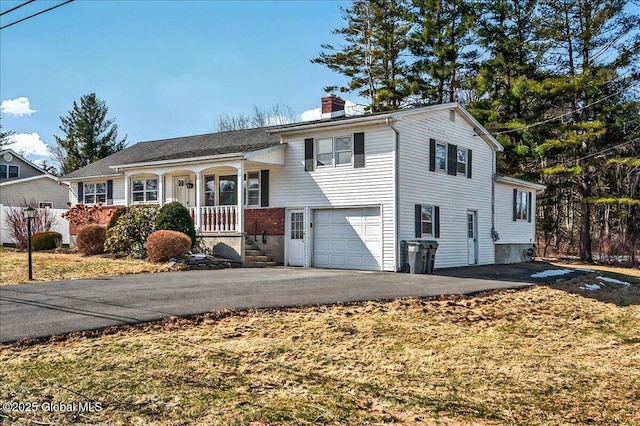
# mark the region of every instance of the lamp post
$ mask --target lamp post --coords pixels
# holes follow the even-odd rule
[[[35,209],[29,206],[23,209],[23,213],[24,217],[27,221],[27,230],[28,262],[28,279],[33,281],[32,270],[32,257],[31,234],[31,222],[35,215]]]

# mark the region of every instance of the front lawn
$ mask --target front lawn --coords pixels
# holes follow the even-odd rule
[[[79,423],[175,425],[179,424],[250,425],[283,424],[444,424],[639,424],[640,408],[640,301],[622,306],[596,299],[599,292],[572,293],[551,287],[537,286],[518,291],[503,291],[486,295],[429,300],[410,299],[339,306],[223,313],[115,329],[95,336],[78,336],[30,345],[17,344],[0,348],[0,400],[12,402],[63,403],[100,402],[100,412],[0,411],[0,423],[60,424]],[[627,287],[614,284],[611,291],[638,291],[635,283]]]
[[[33,266],[33,277],[35,282],[97,277],[103,276],[167,271],[171,269],[168,264],[153,264],[142,260],[115,259],[105,256],[84,256],[74,253],[63,253],[33,252],[32,256]],[[28,283],[28,253],[12,249],[0,248],[0,285]]]

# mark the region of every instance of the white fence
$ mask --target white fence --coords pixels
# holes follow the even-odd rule
[[[54,212],[55,222],[51,230],[52,231],[59,232],[62,236],[62,240],[63,244],[70,244],[69,222],[61,217],[61,214],[68,210],[62,209],[50,209]],[[7,213],[12,208],[16,208],[23,209],[20,207],[15,207],[5,206],[0,204],[0,245],[7,243],[15,243],[15,241],[11,238],[9,228],[7,221]]]

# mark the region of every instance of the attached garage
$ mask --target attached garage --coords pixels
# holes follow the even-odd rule
[[[368,208],[328,209],[322,209],[314,210],[313,231],[313,246],[312,265],[322,268],[368,270],[381,270],[382,236],[380,208],[376,207],[366,207]]]

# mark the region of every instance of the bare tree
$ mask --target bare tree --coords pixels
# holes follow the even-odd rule
[[[15,242],[18,248],[25,249],[28,243],[27,226],[27,219],[24,219],[23,208],[29,206],[35,208],[35,214],[31,224],[31,234],[33,234],[50,231],[56,222],[56,215],[51,209],[45,208],[36,208],[38,205],[34,199],[27,200],[25,197],[19,204],[20,207],[10,207],[6,219],[10,236]]]
[[[271,126],[282,125],[292,123],[299,121],[298,117],[290,106],[281,103],[277,103],[267,110],[254,106],[252,113],[240,113],[233,115],[225,113],[219,116],[216,120],[216,130],[222,132]]]

